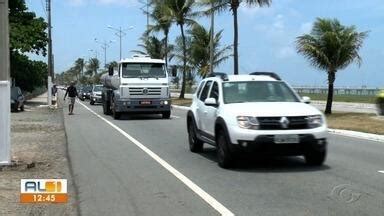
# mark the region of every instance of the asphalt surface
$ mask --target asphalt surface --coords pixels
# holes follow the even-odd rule
[[[78,103],[75,108],[75,115],[69,116],[65,110],[65,124],[68,138],[69,154],[72,164],[79,193],[81,215],[220,215],[219,211],[212,206],[212,202],[203,198],[146,152],[139,148],[137,143],[127,138],[128,135],[150,150],[190,180],[235,215],[384,215],[384,173],[380,173],[384,168],[384,143],[356,139],[330,134],[328,159],[323,167],[311,167],[306,165],[301,157],[279,158],[246,158],[236,164],[235,168],[227,170],[219,168],[216,161],[216,150],[206,145],[203,153],[197,154],[189,152],[185,121],[186,111],[174,109],[170,120],[163,120],[160,115],[145,115],[123,116],[121,120],[115,120],[110,116],[102,115],[102,106],[90,106],[87,101],[83,103],[95,113],[93,113]],[[104,117],[110,124],[94,114]]]

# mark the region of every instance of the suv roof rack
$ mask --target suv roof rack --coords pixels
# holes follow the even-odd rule
[[[269,76],[277,80],[281,80],[281,79],[276,73],[272,72],[253,72],[248,75],[260,75]]]
[[[226,73],[220,72],[212,72],[214,73],[210,73],[207,77],[217,77],[223,80],[224,81],[228,81],[228,75]]]

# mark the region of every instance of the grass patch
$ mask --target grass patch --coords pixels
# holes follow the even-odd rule
[[[183,106],[187,106],[189,107],[191,105],[192,101],[191,99],[186,99],[172,98],[172,104],[175,105]]]
[[[379,117],[374,114],[351,113],[333,113],[332,115],[328,115],[327,118],[329,128],[340,129],[350,130],[377,134],[384,135],[384,117]]]
[[[375,103],[376,97],[374,96],[353,95],[334,95],[334,99],[333,101],[341,102],[345,102],[364,103]],[[327,95],[325,94],[318,94],[302,93],[301,96],[307,96],[311,98],[311,100],[317,100],[326,101],[327,99]]]

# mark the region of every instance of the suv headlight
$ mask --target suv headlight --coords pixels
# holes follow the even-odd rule
[[[249,129],[258,130],[259,128],[259,123],[256,117],[246,116],[238,116],[237,119],[238,124],[240,128]]]
[[[312,116],[309,116],[307,117],[308,123],[309,128],[314,128],[322,126],[324,123],[323,117],[320,115],[316,115]]]

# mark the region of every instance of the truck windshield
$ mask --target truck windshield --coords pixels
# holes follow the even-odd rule
[[[272,81],[247,81],[243,82],[227,82],[223,83],[223,94],[225,103],[233,103],[256,102],[299,102],[299,100],[293,92],[284,82]]]
[[[164,78],[166,77],[166,73],[164,69],[164,65],[159,63],[123,63],[122,68],[122,77],[125,78]]]

